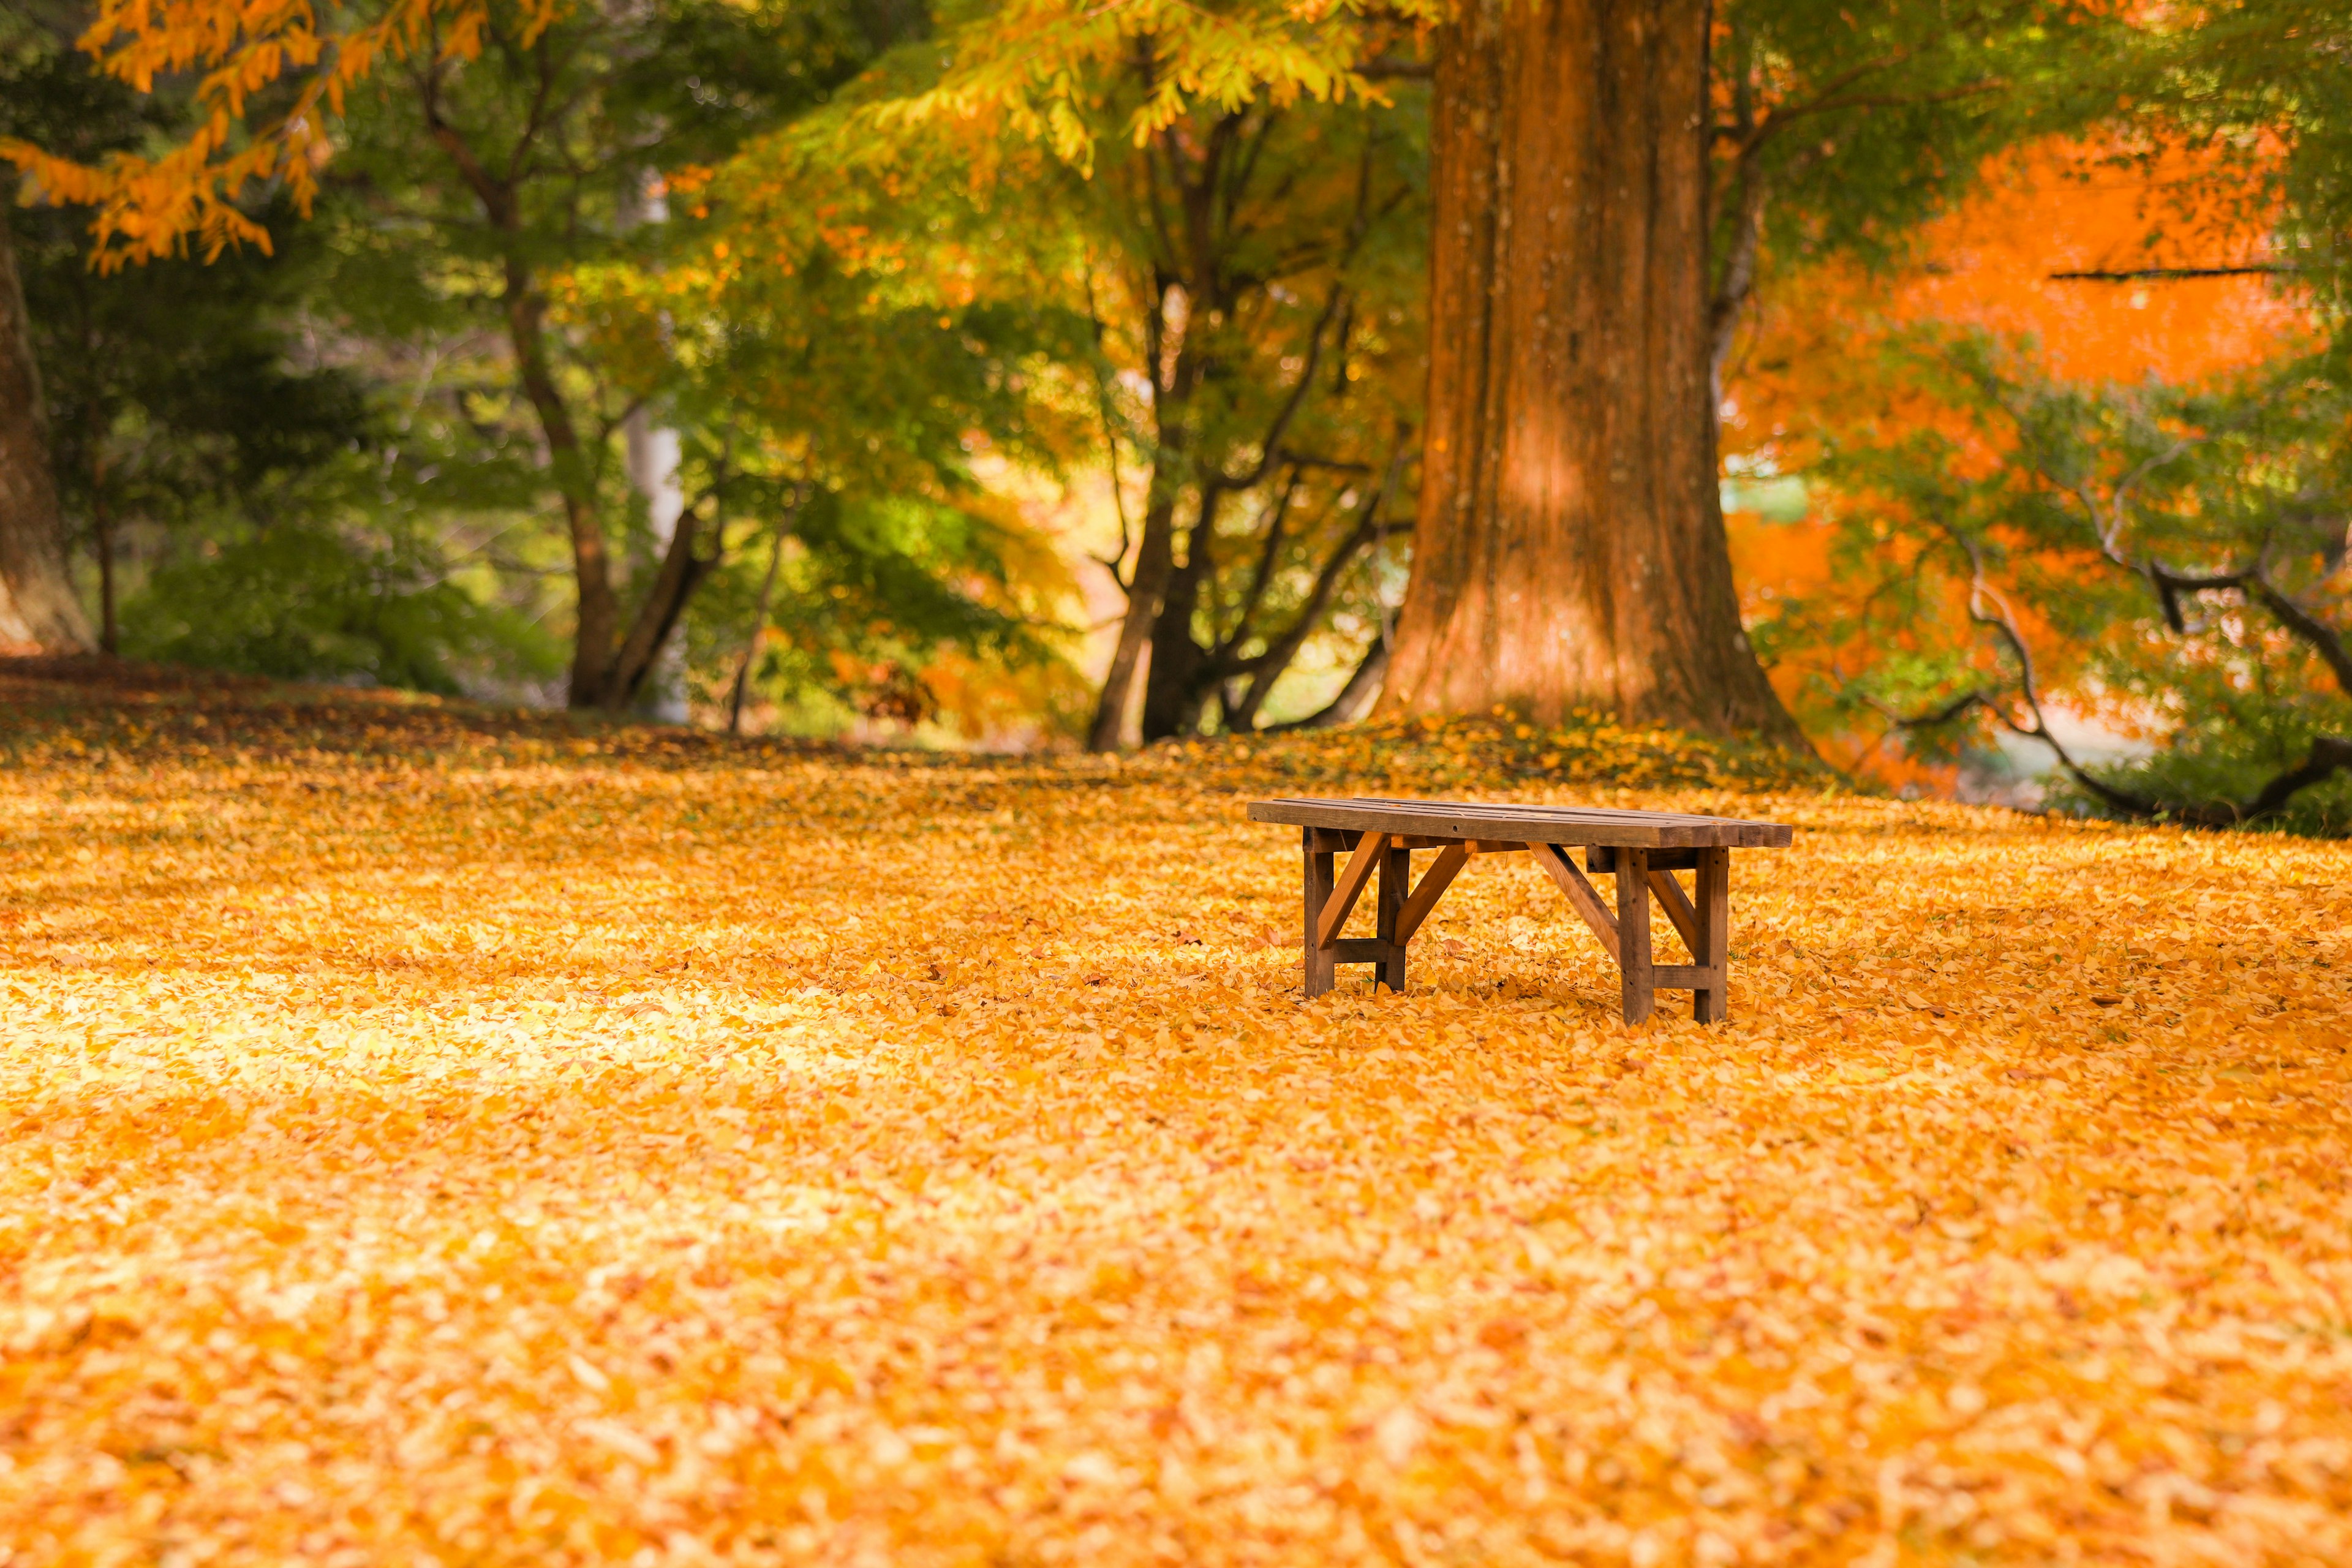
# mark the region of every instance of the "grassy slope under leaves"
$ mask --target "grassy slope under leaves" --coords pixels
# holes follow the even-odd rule
[[[2338,1563],[2352,1559],[2351,845],[2076,824],[1848,796],[1649,738],[1457,730],[1022,764],[822,752],[392,699],[206,684],[90,687],[13,666],[0,682],[0,1534],[26,1561],[1158,1563]],[[1732,1024],[1621,1026],[1608,965],[1531,866],[1474,863],[1416,945],[1411,994],[1297,999],[1295,837],[1239,820],[1246,793],[1347,789],[1370,790],[1712,807],[1794,822],[1796,847],[1737,862]],[[1560,757],[1539,780],[1493,764],[1509,748]]]

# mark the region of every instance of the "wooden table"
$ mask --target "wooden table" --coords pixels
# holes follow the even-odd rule
[[[1357,797],[1256,800],[1246,808],[1250,820],[1300,826],[1305,861],[1303,943],[1307,997],[1331,990],[1339,963],[1374,963],[1380,984],[1402,991],[1408,942],[1454,879],[1472,858],[1500,853],[1531,853],[1622,969],[1623,1016],[1629,1024],[1650,1016],[1657,987],[1694,991],[1694,1017],[1705,1023],[1727,1017],[1729,860],[1733,848],[1786,848],[1793,834],[1787,825],[1674,813]],[[1656,964],[1651,949],[1650,899],[1654,892],[1691,952],[1689,964]],[[1376,935],[1351,939],[1339,934],[1376,868],[1378,874]],[[1615,877],[1614,912],[1567,853],[1583,847],[1588,870]],[[1414,886],[1410,874],[1412,851],[1434,849],[1438,858]],[[1686,892],[1675,872],[1693,870],[1695,888]],[[1335,856],[1352,851],[1335,879]]]

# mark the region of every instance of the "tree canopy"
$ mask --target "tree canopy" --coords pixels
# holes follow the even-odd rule
[[[7,158],[62,537],[111,641],[135,651],[629,707],[678,658],[706,719],[885,732],[926,725],[1097,744],[1355,718],[1372,702],[1643,707],[1630,687],[1478,685],[1402,609],[1441,581],[1435,527],[1484,482],[1430,447],[1462,326],[1443,312],[1448,110],[1447,55],[1469,10],[1420,4],[667,3],[630,11],[535,0],[382,0],[335,8],[198,0],[59,0],[16,47]],[[2087,724],[2106,739],[2049,761],[2089,809],[2239,814],[2343,731],[2325,648],[2345,630],[2339,553],[2277,521],[2178,557],[2204,586],[2133,596],[2206,522],[2286,473],[2323,521],[2331,482],[2303,456],[2327,449],[2352,146],[2326,63],[2352,13],[2326,0],[2141,13],[2068,0],[1982,6],[1720,3],[1685,33],[1697,103],[1688,289],[1667,311],[1695,368],[1633,395],[1622,345],[1597,382],[1495,382],[1507,421],[1567,411],[1566,429],[1654,397],[1651,427],[1686,430],[1690,472],[1655,493],[1691,544],[1611,547],[1711,579],[1708,637],[1766,668],[1764,705],[1679,699],[1678,723],[1787,704],[1812,746],[1898,784],[1988,787]],[[2078,555],[2035,489],[2073,492],[2162,434],[2189,447],[2131,492],[2147,549]],[[1521,576],[1538,595],[1528,637],[1601,647],[1667,578],[1563,634],[1549,546]],[[2275,630],[2285,665],[2179,658],[2168,639],[2240,624]],[[1597,39],[1633,13],[1605,0],[1496,9]],[[1536,248],[1496,288],[1568,278]],[[1570,309],[1536,294],[1513,342]],[[1974,614],[1994,590],[2015,610],[2014,635]],[[2162,771],[2200,746],[2238,761]]]

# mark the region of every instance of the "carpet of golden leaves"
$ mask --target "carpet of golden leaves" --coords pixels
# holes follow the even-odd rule
[[[0,1563],[2352,1563],[2352,846],[2076,825],[1772,786],[1759,763],[1598,731],[1529,736],[1498,724],[1031,764],[824,753],[373,699],[161,687],[96,692],[30,673],[0,689]],[[1622,1026],[1607,962],[1525,858],[1474,863],[1416,944],[1410,994],[1297,1000],[1296,837],[1240,820],[1249,791],[1349,788],[1721,809],[1796,824],[1796,847],[1735,861],[1733,1022]]]

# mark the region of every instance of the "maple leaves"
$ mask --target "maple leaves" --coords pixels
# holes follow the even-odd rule
[[[1906,1553],[1993,1561],[2336,1561],[2352,1552],[2352,1388],[2342,1162],[2352,1016],[2352,849],[2334,843],[2193,835],[1707,782],[1706,752],[1633,800],[1795,821],[1801,841],[1737,890],[1732,1025],[1621,1026],[1609,965],[1528,867],[1481,865],[1414,944],[1412,993],[1297,1003],[1296,840],[1242,822],[1244,793],[1447,775],[1447,789],[1616,803],[1605,757],[1663,771],[1666,737],[1422,729],[1035,763],[845,754],[385,698],[182,687],[111,699],[13,675],[0,699],[0,1540],[42,1562],[144,1553],[197,1561],[1003,1561],[1808,1563]],[[1539,780],[1486,760],[1561,754]]]

